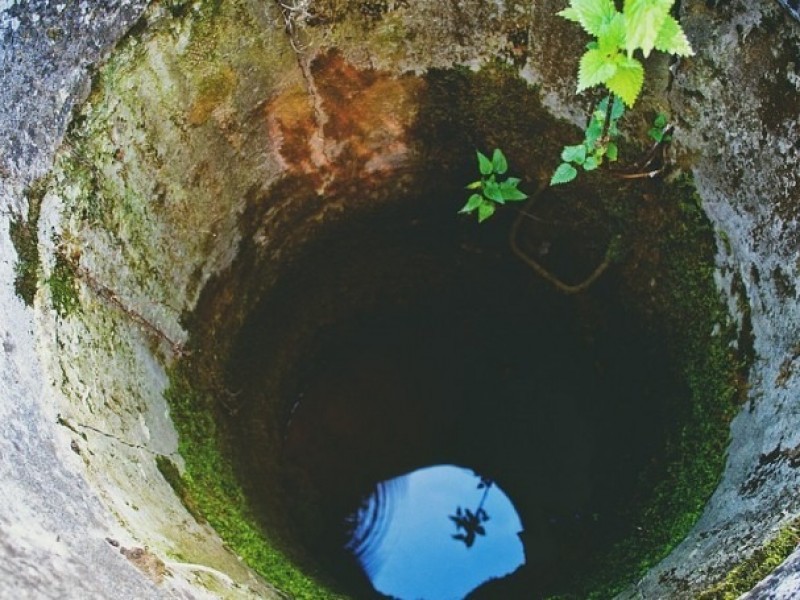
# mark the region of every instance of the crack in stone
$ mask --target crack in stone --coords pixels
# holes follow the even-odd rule
[[[86,437],[77,429],[82,429],[90,431],[108,438],[128,447],[145,451],[156,456],[164,455],[163,453],[157,452],[146,447],[126,441],[114,435],[93,426],[81,423],[73,422],[59,415],[55,421],[60,425],[81,436]]]
[[[80,267],[76,269],[77,276],[81,280],[98,296],[117,308],[130,318],[134,322],[157,338],[167,343],[174,355],[179,358],[188,354],[182,344],[172,339],[162,330],[142,315],[124,304],[113,290],[102,284],[85,269]]]
[[[299,41],[296,23],[310,17],[306,4],[301,0],[295,5],[287,5],[279,0],[275,0],[284,20],[286,33],[288,38],[312,105],[315,120],[317,127],[317,132],[309,142],[312,150],[317,151],[329,165],[333,163],[332,157],[328,154],[324,131],[325,125],[328,121],[328,117],[324,110],[322,99],[317,88],[304,51],[306,47]],[[332,175],[326,175],[319,191],[323,192],[332,179]]]

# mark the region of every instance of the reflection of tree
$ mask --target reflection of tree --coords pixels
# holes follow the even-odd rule
[[[482,523],[489,521],[489,516],[483,508],[489,490],[493,483],[492,480],[481,477],[478,485],[478,489],[484,489],[483,495],[475,511],[458,506],[455,514],[448,517],[456,524],[457,533],[452,535],[452,538],[464,542],[467,548],[472,547],[478,535],[483,536],[487,533]],[[463,529],[463,533],[457,532]]]

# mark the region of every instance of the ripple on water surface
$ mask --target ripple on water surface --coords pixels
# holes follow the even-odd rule
[[[450,465],[439,465],[420,469],[379,484],[362,507],[352,516],[353,536],[348,547],[356,556],[376,590],[386,595],[404,600],[444,600],[464,598],[469,592],[490,579],[502,577],[515,570],[525,562],[523,546],[518,534],[523,530],[520,519],[512,503],[497,485],[470,470]]]

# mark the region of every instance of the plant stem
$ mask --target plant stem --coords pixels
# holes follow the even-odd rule
[[[552,285],[559,291],[568,295],[576,294],[585,291],[605,272],[612,263],[611,252],[607,251],[603,260],[586,279],[575,285],[565,283],[532,258],[519,247],[517,240],[519,228],[522,221],[529,208],[538,197],[541,192],[549,186],[546,182],[538,188],[525,205],[515,221],[509,235],[509,240],[512,251],[524,262],[541,277]]]
[[[603,125],[603,131],[600,139],[603,140],[603,144],[607,144],[609,140],[608,138],[612,115],[614,102],[614,93],[609,93],[608,97],[608,101],[606,109],[606,113]]]

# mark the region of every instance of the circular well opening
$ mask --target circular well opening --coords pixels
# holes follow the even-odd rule
[[[376,514],[380,523],[400,514],[396,478],[445,465],[464,470],[480,497],[456,493],[434,517],[453,532],[438,535],[463,555],[474,555],[498,537],[499,509],[485,506],[484,534],[458,526],[459,508],[477,517],[481,496],[503,492],[515,509],[525,564],[500,569],[493,580],[468,584],[474,597],[524,597],[557,593],[586,597],[588,590],[616,591],[668,553],[697,518],[721,471],[727,435],[733,364],[726,314],[713,283],[714,237],[685,182],[610,183],[600,178],[574,184],[562,197],[543,195],[523,227],[518,244],[566,281],[580,281],[603,257],[612,237],[622,234],[625,255],[584,294],[563,297],[515,256],[507,243],[515,212],[504,210],[482,227],[455,215],[476,172],[470,148],[502,146],[529,192],[572,130],[543,112],[537,93],[506,68],[433,70],[418,78],[355,68],[333,52],[309,62],[319,100],[331,118],[321,125],[302,85],[265,98],[258,85],[239,85],[227,70],[194,81],[191,68],[174,68],[197,93],[164,102],[159,96],[132,97],[126,69],[110,69],[93,93],[87,119],[74,123],[75,156],[65,158],[65,181],[83,191],[63,195],[77,230],[63,232],[76,250],[61,257],[77,262],[73,280],[94,268],[104,280],[171,306],[170,317],[186,308],[187,349],[167,343],[180,360],[168,365],[170,414],[179,433],[187,472],[172,485],[186,506],[209,522],[264,578],[300,597],[326,597],[306,573],[354,596],[375,596],[365,544],[352,544],[358,514]],[[84,280],[107,310],[140,325],[150,323],[103,288]],[[159,152],[133,145],[125,152],[109,152],[122,125],[127,140],[165,140]],[[401,123],[385,122],[387,97],[411,106]],[[150,324],[150,347],[157,354],[171,338]],[[321,132],[330,137],[331,164],[313,143]],[[397,141],[372,134],[400,130]],[[135,81],[151,82],[149,66]],[[220,95],[200,93],[221,83]],[[475,533],[471,546],[456,536]],[[219,34],[219,43],[242,38]],[[369,508],[376,492],[385,500]],[[98,162],[87,172],[85,156]],[[189,120],[191,128],[169,129]]]
[[[613,548],[635,533],[636,518],[664,464],[664,448],[685,415],[690,395],[655,327],[623,301],[619,277],[611,271],[586,294],[564,297],[513,255],[507,243],[508,222],[485,228],[458,220],[449,212],[412,201],[400,207],[347,220],[307,244],[247,319],[228,364],[228,386],[241,391],[240,412],[229,420],[241,479],[268,530],[281,536],[307,566],[355,597],[441,598],[474,595],[575,593],[576,572],[593,575]],[[457,573],[502,535],[501,517],[478,505],[488,487],[488,498],[506,496],[520,523],[513,533],[522,556],[469,583]],[[557,239],[553,260],[577,270],[608,243],[602,238]],[[398,549],[392,527],[413,528],[412,516],[424,523],[439,523],[416,553]],[[392,587],[382,581],[390,562],[396,580],[429,582],[432,595]],[[431,501],[406,506],[416,473],[425,473]],[[442,552],[426,573],[420,573],[415,558],[423,549]],[[447,469],[457,468],[473,477],[473,494],[457,492],[466,486]],[[535,227],[526,233],[528,243],[547,246]],[[542,207],[564,199],[544,198]]]

